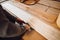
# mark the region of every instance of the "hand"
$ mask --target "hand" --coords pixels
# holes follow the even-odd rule
[[[19,18],[17,18],[17,22],[20,24],[23,24],[26,29],[26,30],[30,31],[30,25],[27,23],[26,23]]]
[[[24,24],[24,27],[27,29],[25,30],[30,30],[30,26],[26,24]]]
[[[26,23],[24,21],[19,18],[16,19],[19,24],[21,24]]]

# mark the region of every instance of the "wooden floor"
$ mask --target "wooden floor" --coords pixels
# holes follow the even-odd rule
[[[32,32],[28,32],[24,35],[23,39],[26,40],[48,40],[45,38],[34,30],[30,31]]]

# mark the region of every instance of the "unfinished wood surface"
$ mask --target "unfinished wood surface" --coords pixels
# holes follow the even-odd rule
[[[60,10],[58,11],[57,9],[52,8],[53,10],[51,11],[51,9],[45,6],[42,7],[42,5],[40,5],[40,7],[38,7],[39,6],[39,4],[31,5],[28,6],[28,5],[23,4],[17,1],[13,1],[14,2],[13,4],[19,8],[20,8],[26,11],[33,15],[46,21],[51,25],[51,24],[54,25],[54,27],[58,28],[55,22]],[[48,11],[45,10],[48,10]],[[54,10],[56,10],[54,11]],[[48,12],[48,11],[50,11]],[[52,14],[52,13],[54,13]],[[36,5],[36,6],[35,6]],[[41,7],[42,7],[42,8]],[[53,12],[52,11],[53,11]],[[57,11],[57,12],[56,11]],[[50,12],[50,13],[49,12]],[[56,12],[56,13],[55,13]],[[57,14],[57,15],[56,15]],[[49,22],[50,22],[50,23]],[[52,23],[53,23],[53,24]]]
[[[14,14],[20,18],[24,19],[25,20],[31,25],[32,28],[34,28],[34,30],[36,30],[39,33],[44,36],[44,37],[47,38],[48,40],[60,40],[60,30],[59,30],[55,28],[55,25],[56,25],[56,27],[58,27],[56,24],[56,22],[54,26],[51,25],[55,23],[51,23],[50,25],[48,22],[44,21],[41,19],[35,16],[30,14],[30,13],[24,13],[24,11],[21,8],[19,8],[13,4],[13,2],[11,3],[11,2],[5,2],[5,3],[2,3],[2,6],[6,9],[7,9],[8,12],[10,12]],[[27,15],[27,14],[29,14],[29,15]],[[24,16],[23,18],[22,16]],[[21,15],[24,14],[24,15]],[[28,16],[26,17],[26,16]],[[29,17],[29,16],[31,16]],[[25,19],[25,18],[27,18]],[[22,11],[21,11],[22,10]],[[21,13],[22,13],[22,14]],[[26,15],[25,14],[26,14]],[[27,20],[26,19],[27,19]]]
[[[47,6],[37,4],[35,5],[29,7],[31,8],[27,9],[28,11],[29,12],[40,18],[41,18],[47,21],[52,23],[56,21],[56,17],[57,19],[59,12],[60,14],[60,10],[52,8],[47,7]]]
[[[47,6],[55,8],[60,9],[60,2],[56,1],[52,1],[42,0],[40,1],[39,2],[39,3]]]
[[[16,1],[15,4],[17,6],[20,8],[21,8],[27,11],[28,12],[29,12],[34,15],[40,18],[42,18],[42,19],[47,21],[51,23],[55,22],[58,15],[60,11],[60,10],[52,8],[49,7],[44,5],[38,4],[33,5],[29,5],[21,4],[20,2]],[[52,9],[52,11],[50,10]],[[19,7],[19,5],[20,5],[20,6]],[[57,14],[57,15],[56,16],[56,14]]]
[[[47,40],[47,39],[34,30],[30,31],[32,32],[27,32],[23,37],[24,40]]]
[[[45,11],[49,8],[48,7],[40,4],[37,4],[29,6],[32,8],[36,8],[34,10],[41,11]],[[38,9],[39,10],[37,10],[37,9]]]
[[[32,28],[37,29],[36,31],[41,33],[40,34],[44,35],[44,37],[45,37],[49,40],[60,40],[60,30],[56,30],[55,28],[52,28],[56,26],[51,27],[51,24],[50,26],[47,24],[43,23],[43,20],[41,23],[41,18],[39,22],[39,19],[34,17],[35,18],[33,18],[28,22],[31,24]],[[45,31],[42,31],[43,30]]]
[[[48,8],[47,13],[49,13],[53,15],[58,16],[60,12],[60,10],[52,8]]]

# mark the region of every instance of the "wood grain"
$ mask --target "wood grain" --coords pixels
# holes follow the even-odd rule
[[[40,34],[34,30],[30,31],[32,32],[27,32],[23,37],[24,40],[48,40]]]
[[[45,0],[40,0],[39,3],[47,6],[55,8],[60,9],[60,2],[56,1],[51,1],[47,0],[49,1]]]

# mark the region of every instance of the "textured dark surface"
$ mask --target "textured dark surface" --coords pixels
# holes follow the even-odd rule
[[[21,28],[17,25],[15,24],[16,18],[15,17],[11,15],[3,9],[1,5],[0,6],[0,40],[20,40],[21,39],[22,40],[22,37],[24,34],[25,33],[21,34]],[[14,35],[15,34],[17,35]]]

